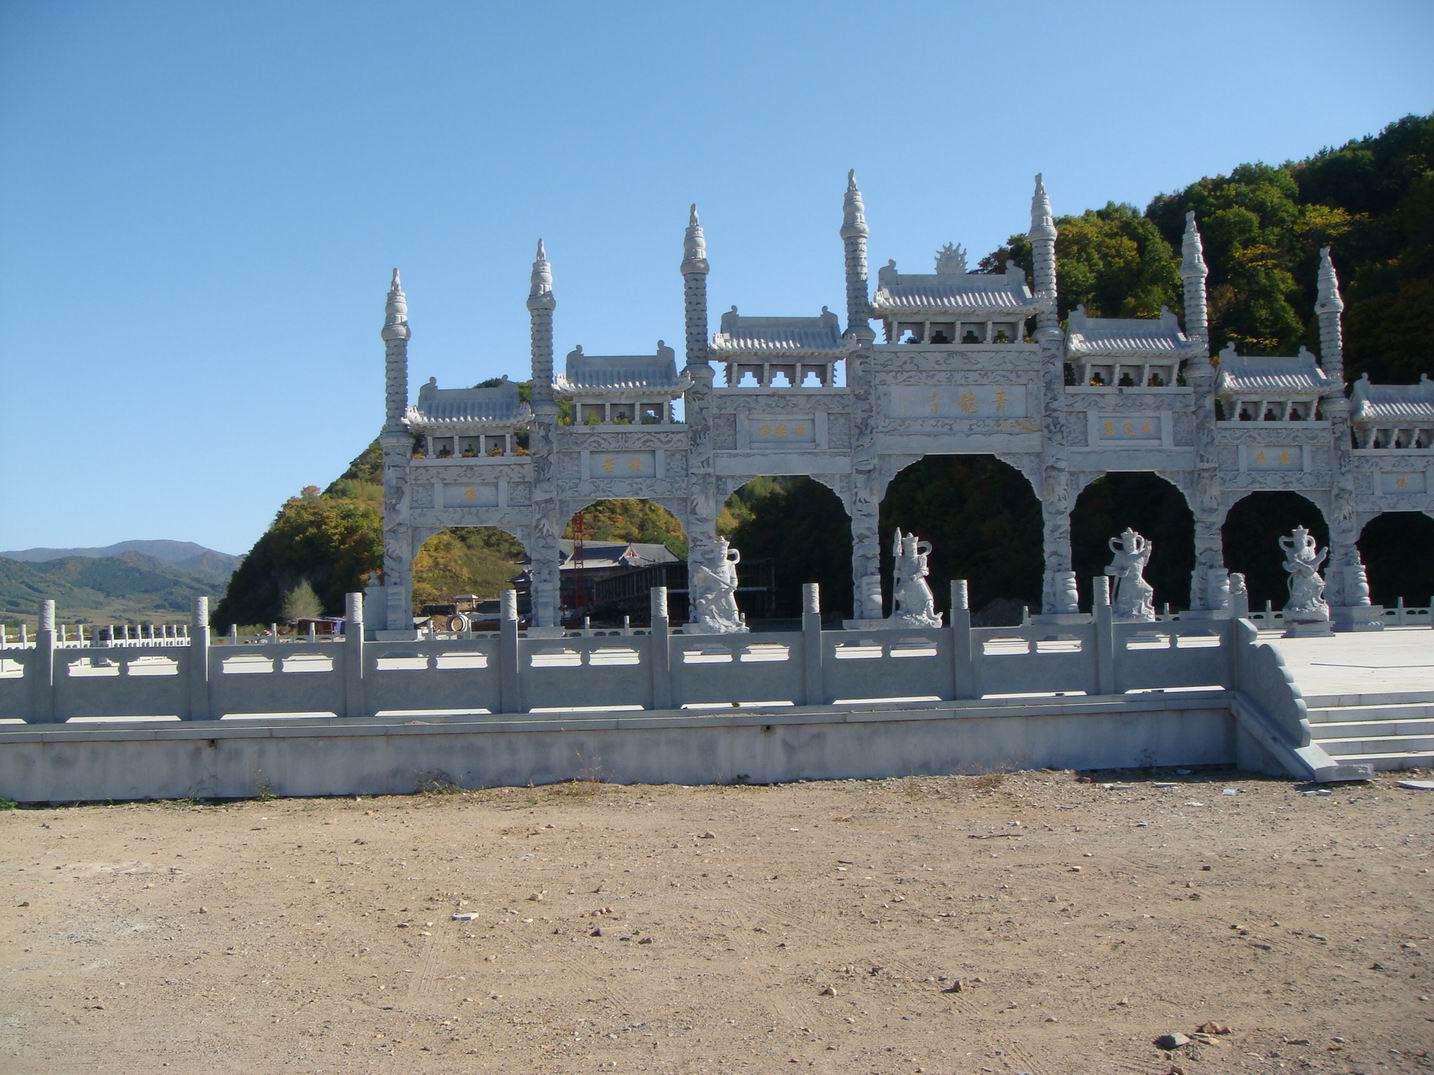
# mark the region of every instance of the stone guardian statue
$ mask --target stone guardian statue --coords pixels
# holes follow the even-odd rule
[[[1156,619],[1153,602],[1153,588],[1142,576],[1153,549],[1153,543],[1128,527],[1119,537],[1109,539],[1108,546],[1115,557],[1104,573],[1114,577],[1115,588],[1112,600],[1113,613],[1116,618],[1152,622]]]
[[[933,628],[942,626],[942,618],[935,609],[933,596],[926,579],[929,573],[928,558],[932,548],[931,543],[919,539],[912,533],[903,534],[898,527],[894,536],[893,623],[902,627],[921,628]]]
[[[1297,526],[1290,535],[1280,538],[1279,543],[1285,557],[1283,566],[1289,575],[1287,580],[1289,598],[1282,613],[1288,634],[1327,634],[1330,630],[1330,609],[1324,598],[1325,582],[1318,571],[1328,557],[1329,548],[1319,549],[1313,536],[1305,527]]]
[[[713,634],[741,633],[748,631],[744,616],[738,609],[735,598],[738,583],[736,566],[740,561],[740,551],[730,546],[727,538],[719,537],[717,542],[719,558],[716,573],[701,564],[695,566],[696,575],[689,581],[692,597],[692,623],[697,632]]]

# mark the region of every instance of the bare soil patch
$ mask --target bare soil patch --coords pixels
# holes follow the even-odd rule
[[[177,803],[20,810],[0,814],[0,949],[3,953],[0,1065],[6,1072],[157,1071],[1149,1072],[1406,1071],[1434,1068],[1434,861],[1434,793],[1397,789],[1391,777],[1318,795],[1292,783],[1204,771],[1083,777],[1053,772],[749,788],[623,787],[589,784],[357,800],[282,800],[215,805]],[[1173,1051],[1153,1043],[1170,1032],[1192,1039]]]

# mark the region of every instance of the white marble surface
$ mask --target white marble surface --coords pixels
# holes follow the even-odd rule
[[[1284,638],[1277,632],[1261,631],[1260,640],[1277,647],[1306,700],[1334,695],[1360,695],[1426,692],[1434,697],[1434,631],[1426,627],[1406,627],[1367,633],[1342,633],[1326,637]]]

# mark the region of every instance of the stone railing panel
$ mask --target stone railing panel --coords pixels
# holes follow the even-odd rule
[[[1147,689],[1205,687],[1219,689],[1230,685],[1230,669],[1226,639],[1228,621],[1188,622],[1162,621],[1158,623],[1119,623],[1114,626],[1114,644],[1116,648],[1117,688],[1119,692]]]
[[[428,641],[413,643],[368,643],[364,651],[364,692],[367,711],[372,714],[423,708],[464,712],[485,711],[495,713],[501,711],[497,635],[477,639]]]
[[[756,632],[724,635],[672,635],[671,644],[672,707],[729,703],[753,703],[804,704],[804,634],[797,632]]]
[[[522,638],[519,642],[519,671],[524,711],[563,708],[646,708],[649,692],[646,648],[639,639],[564,637],[555,639]]]
[[[341,647],[271,643],[217,647],[209,650],[210,670],[208,688],[212,716],[268,714],[321,714],[344,715],[344,652]]]
[[[15,645],[0,652],[0,719],[23,719],[27,716],[29,684],[27,678],[27,667],[32,650]]]
[[[859,700],[893,698],[942,699],[952,697],[952,644],[949,632],[943,628],[874,631],[857,630],[824,632],[822,640],[823,668],[827,699],[832,700]]]
[[[1093,623],[1052,626],[1037,625],[1018,627],[980,628],[970,630],[976,697],[995,695],[1060,692],[1094,694],[1101,693]]]
[[[192,655],[187,648],[165,645],[129,646],[112,652],[101,648],[59,650],[55,655],[55,708],[58,719],[96,717],[171,717],[182,720],[189,712],[189,668]]]

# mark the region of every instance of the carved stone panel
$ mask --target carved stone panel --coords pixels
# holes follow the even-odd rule
[[[880,398],[889,417],[896,419],[927,418],[986,419],[1025,418],[1031,413],[1028,397],[1028,386],[1018,383],[892,385],[882,388]]]

